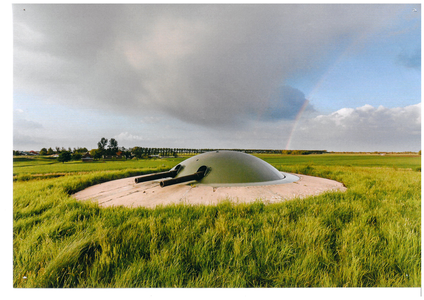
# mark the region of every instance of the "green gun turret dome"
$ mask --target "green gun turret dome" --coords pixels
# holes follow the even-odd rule
[[[161,178],[172,177],[172,179],[165,180],[160,183],[162,187],[179,183],[191,181],[195,180],[197,184],[219,186],[232,186],[263,185],[289,183],[299,180],[297,176],[281,172],[268,163],[252,155],[241,152],[231,151],[213,151],[200,154],[183,161],[169,171],[140,177],[135,179],[136,183],[146,181],[153,180]]]
[[[241,152],[233,151],[225,151],[221,150],[217,151],[208,152],[194,156],[180,163],[182,169],[175,178],[186,176],[195,173],[202,165],[208,168],[204,177],[198,181],[199,184],[223,186],[228,185],[255,185],[278,184],[285,182],[292,182],[298,180],[298,177],[290,174],[285,174],[279,171],[271,165],[263,160],[252,155]]]

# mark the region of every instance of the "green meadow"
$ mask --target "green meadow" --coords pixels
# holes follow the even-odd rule
[[[23,179],[18,177],[24,177],[28,178],[40,176],[68,175],[71,173],[84,173],[100,171],[131,170],[139,171],[142,169],[150,169],[155,170],[158,168],[163,168],[168,169],[185,159],[183,158],[152,159],[140,160],[123,160],[97,161],[86,163],[79,161],[74,161],[63,163],[59,163],[56,158],[44,157],[18,157],[14,158],[13,171],[13,175],[15,180]]]
[[[283,171],[323,177],[339,181],[349,189],[345,192],[324,193],[318,196],[271,204],[258,201],[252,204],[239,204],[225,200],[217,206],[195,205],[170,205],[153,209],[120,207],[102,208],[92,202],[78,202],[71,195],[91,185],[115,179],[168,169],[180,162],[184,158],[172,158],[153,160],[112,161],[88,163],[75,162],[59,163],[47,158],[15,158],[13,172],[13,284],[15,288],[54,287],[118,287],[122,288],[131,287],[421,287],[421,157],[411,155],[348,155],[325,154],[300,156],[282,155],[257,155]]]

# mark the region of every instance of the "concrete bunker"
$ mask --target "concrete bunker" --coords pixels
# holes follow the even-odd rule
[[[78,200],[86,200],[97,201],[101,207],[113,206],[142,207],[153,208],[159,205],[178,204],[199,205],[214,205],[225,199],[237,203],[250,203],[258,200],[267,203],[273,203],[298,198],[303,198],[331,191],[346,191],[342,183],[327,179],[299,174],[292,174],[279,171],[268,163],[252,155],[241,152],[220,150],[199,154],[183,161],[168,171],[114,180],[89,187],[73,195]]]

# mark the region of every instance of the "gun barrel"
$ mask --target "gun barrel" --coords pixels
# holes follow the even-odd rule
[[[200,180],[205,176],[207,169],[207,167],[205,166],[201,166],[196,173],[184,176],[166,180],[160,182],[160,186],[163,187],[172,185],[176,184],[190,181],[195,180]]]
[[[174,177],[177,175],[181,168],[181,165],[177,165],[174,169],[164,172],[155,173],[151,174],[144,175],[140,177],[135,178],[135,183],[139,183],[148,181],[160,179],[168,177]]]

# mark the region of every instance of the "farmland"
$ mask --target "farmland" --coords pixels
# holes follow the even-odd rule
[[[259,201],[252,204],[237,204],[225,201],[216,206],[196,206],[174,205],[154,209],[117,207],[101,208],[95,203],[77,201],[70,195],[89,186],[106,181],[171,168],[185,158],[175,158],[85,163],[77,162],[59,163],[48,158],[18,158],[14,161],[13,226],[13,287],[417,287],[421,286],[421,162],[420,156],[396,155],[287,155],[263,154],[258,156],[283,171],[323,177],[342,182],[349,189],[344,193],[326,193],[318,196],[267,205]]]

